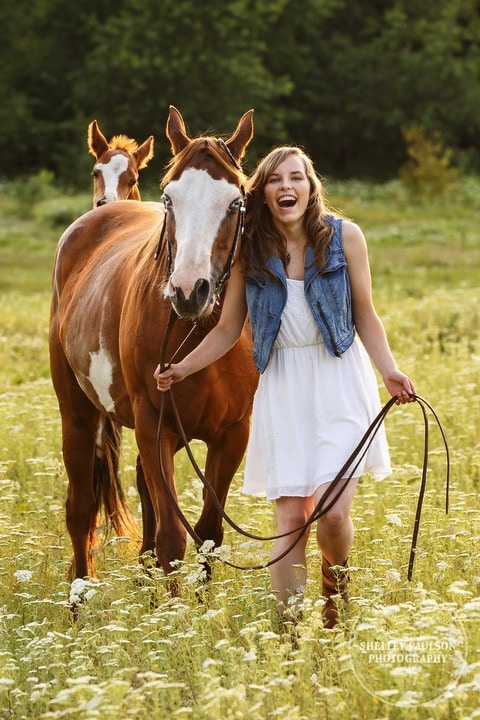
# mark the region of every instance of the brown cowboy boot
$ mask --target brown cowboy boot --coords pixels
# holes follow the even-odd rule
[[[322,591],[325,598],[325,604],[322,610],[322,614],[324,619],[324,626],[328,629],[334,628],[338,623],[338,608],[335,596],[340,596],[346,605],[349,600],[348,587],[349,577],[348,572],[331,566],[330,562],[322,555]],[[348,564],[348,557],[340,567],[347,568]]]

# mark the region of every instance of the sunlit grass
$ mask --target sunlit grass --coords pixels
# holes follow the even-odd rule
[[[345,720],[480,718],[480,406],[480,312],[478,204],[465,209],[471,222],[474,210],[478,221],[455,232],[454,218],[463,224],[463,216],[443,208],[403,207],[392,189],[339,187],[339,192],[369,236],[377,308],[384,321],[398,364],[414,378],[418,392],[435,406],[447,434],[452,459],[449,515],[445,515],[445,460],[441,435],[430,418],[430,464],[412,582],[406,579],[423,452],[423,421],[418,404],[393,408],[386,422],[394,473],[382,482],[363,477],[352,511],[357,534],[351,556],[351,611],[335,633],[323,630],[319,554],[312,539],[308,549],[310,570],[297,649],[279,625],[267,570],[239,572],[216,559],[211,583],[204,587],[192,542],[175,572],[181,587],[181,597],[171,598],[164,575],[152,565],[148,575],[136,559],[137,542],[129,546],[107,532],[96,561],[98,576],[73,589],[84,596],[77,624],[72,622],[68,573],[71,550],[64,517],[66,478],[61,457],[60,419],[48,371],[47,332],[53,242],[51,229],[45,229],[45,245],[2,241],[10,265],[1,269],[0,408],[2,423],[0,451],[0,718],[107,720],[186,717],[202,720],[286,718]],[[275,527],[271,504],[243,496],[241,471],[233,482],[226,509],[241,526],[266,534]],[[202,488],[183,452],[176,458],[180,504],[193,521],[200,511]],[[247,541],[226,527],[224,551],[242,566],[266,560],[270,547]],[[140,524],[139,500],[135,485],[135,445],[132,431],[125,431],[121,478],[135,517]],[[420,649],[450,641],[443,661],[390,659],[389,651],[415,641]],[[204,447],[195,442],[193,449],[202,463]],[[373,654],[365,649],[373,642],[382,643]]]

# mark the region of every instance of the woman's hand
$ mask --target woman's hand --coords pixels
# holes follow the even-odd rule
[[[157,389],[162,392],[168,391],[173,383],[181,381],[187,375],[181,371],[181,364],[171,364],[162,374],[160,365],[157,366],[153,376],[157,383]]]
[[[392,396],[397,398],[397,404],[402,404],[415,401],[411,396],[416,394],[415,388],[411,380],[403,373],[397,370],[396,370],[383,377],[383,379],[385,386]]]

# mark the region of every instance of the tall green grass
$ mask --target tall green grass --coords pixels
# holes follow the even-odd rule
[[[106,532],[97,559],[98,577],[72,589],[87,597],[77,623],[71,623],[68,573],[71,550],[64,517],[66,478],[62,462],[59,414],[49,378],[47,336],[51,269],[55,244],[68,218],[90,208],[89,197],[63,199],[59,194],[30,200],[27,214],[11,186],[0,193],[0,402],[2,425],[0,452],[0,718],[113,720],[182,717],[204,720],[274,718],[348,720],[480,718],[480,501],[480,432],[479,381],[480,357],[480,183],[465,180],[455,196],[432,203],[407,201],[398,185],[332,184],[329,199],[362,225],[369,242],[376,306],[383,319],[398,363],[415,381],[418,393],[430,401],[437,411],[448,435],[452,462],[450,513],[445,515],[444,478],[445,460],[440,432],[430,425],[430,467],[412,583],[406,575],[423,451],[422,420],[418,405],[394,408],[386,420],[394,473],[380,484],[364,476],[352,510],[357,533],[351,557],[351,610],[339,630],[323,630],[319,554],[312,539],[309,551],[310,573],[296,648],[278,623],[267,571],[238,572],[216,560],[211,583],[205,587],[192,545],[175,571],[182,588],[181,597],[171,598],[163,574],[153,566],[147,575],[136,560],[137,544],[128,545]],[[270,504],[241,495],[241,471],[233,483],[226,510],[243,526],[266,534],[275,526]],[[180,502],[192,521],[199,513],[202,489],[183,453],[176,459]],[[268,557],[269,548],[243,540],[227,528],[224,551],[239,564],[255,564]],[[141,523],[134,471],[136,449],[131,431],[125,433],[122,478],[137,523]],[[194,451],[201,461],[204,447],[196,442]]]

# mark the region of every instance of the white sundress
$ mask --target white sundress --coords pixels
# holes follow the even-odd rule
[[[334,479],[357,445],[381,408],[376,378],[369,358],[358,337],[340,359],[330,355],[305,298],[303,280],[288,280],[288,298],[282,316],[280,329],[267,368],[260,378],[254,400],[250,435],[245,465],[243,493],[274,500],[284,496],[310,497],[319,486]],[[384,426],[382,425],[355,473],[354,478],[370,471],[378,480],[392,473]]]

